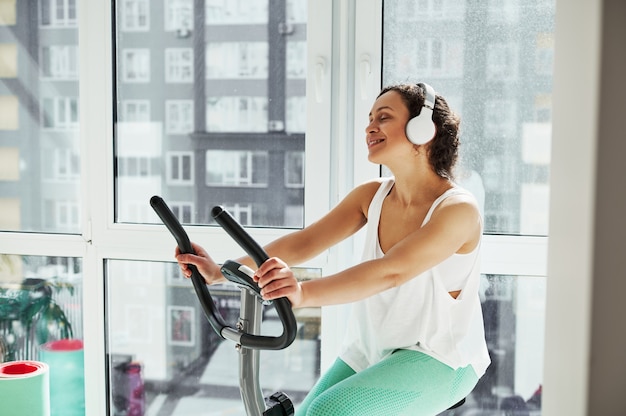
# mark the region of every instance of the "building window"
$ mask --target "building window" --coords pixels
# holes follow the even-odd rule
[[[150,22],[149,18],[150,10],[148,0],[124,0],[121,7],[122,15],[121,13],[122,29],[124,31],[148,31],[150,28]]]
[[[192,100],[166,100],[166,132],[169,134],[187,134],[193,131],[194,121],[194,108]]]
[[[239,151],[217,150],[208,150],[206,154],[206,185],[211,186],[263,187],[268,186],[269,166],[269,156],[268,152],[258,151]]]
[[[43,98],[43,120],[42,125],[44,129],[73,130],[78,129],[78,99],[75,97],[56,97],[52,98]]]
[[[194,63],[192,48],[170,48],[165,50],[165,81],[168,83],[192,83],[194,79],[193,63]]]
[[[147,177],[152,175],[151,168],[151,160],[149,157],[131,156],[126,156],[117,158],[118,168],[118,175],[126,177]]]
[[[75,232],[79,229],[80,221],[80,206],[76,201],[66,200],[49,200],[45,202],[44,216],[45,214],[47,228],[55,231],[56,232]]]
[[[554,51],[554,37],[552,33],[541,33],[536,36],[535,66],[536,75],[551,76],[553,71]]]
[[[207,45],[206,55],[207,79],[266,79],[268,75],[268,42],[214,42]]]
[[[182,34],[193,30],[193,20],[192,16],[193,0],[166,0],[165,15],[165,31],[177,31]]]
[[[193,217],[194,207],[192,203],[186,202],[177,202],[173,201],[168,203],[168,205],[178,220],[183,224],[190,224],[194,222]]]
[[[77,181],[80,177],[80,157],[76,150],[77,149],[64,148],[60,148],[47,149],[46,153],[47,157],[43,158],[42,162],[43,164],[44,180],[49,181],[57,181],[61,182],[72,181]]]
[[[486,79],[490,81],[494,81],[515,80],[517,77],[517,70],[519,66],[518,59],[518,49],[516,44],[508,43],[491,43],[487,49],[486,64]]]
[[[248,204],[235,204],[233,205],[225,205],[224,208],[227,211],[242,225],[246,226],[252,224],[252,206]]]
[[[56,45],[52,46],[45,46],[41,48],[41,57],[40,66],[42,78],[46,78],[60,80],[74,80],[78,79],[78,48],[74,45]]]
[[[40,24],[44,27],[52,27],[56,28],[61,27],[77,27],[77,0],[40,0]]]
[[[150,121],[150,100],[123,100],[121,103],[121,108],[122,112],[121,117],[122,121],[127,122],[145,122]]]
[[[305,79],[306,73],[307,56],[306,43],[305,41],[296,41],[292,42],[287,42],[286,47],[287,47],[286,56],[286,74],[288,79]]]
[[[267,24],[268,20],[268,0],[205,0],[206,20],[207,24]]]
[[[149,49],[124,49],[122,52],[122,81],[130,83],[146,83],[150,82],[150,53]]]
[[[517,24],[519,21],[520,12],[521,8],[518,0],[489,0],[488,5],[487,15],[490,23],[496,24],[500,24],[504,23],[509,24]]]
[[[189,151],[185,152],[168,152],[166,169],[167,173],[167,183],[170,185],[193,185],[194,160],[193,153],[194,152]]]
[[[487,100],[485,104],[485,111],[484,115],[485,119],[485,135],[487,136],[500,138],[505,137],[513,138],[516,132],[517,126],[517,117],[516,113],[517,109],[517,102],[512,100],[506,100],[496,99],[494,100]]]
[[[207,104],[207,131],[212,132],[267,132],[267,97],[249,97],[223,96],[209,98]]]
[[[291,188],[304,188],[304,152],[300,151],[289,151],[285,153],[285,186]]]
[[[285,111],[286,123],[286,131],[290,133],[304,133],[306,129],[306,97],[302,96],[294,96],[286,98],[286,107]]]

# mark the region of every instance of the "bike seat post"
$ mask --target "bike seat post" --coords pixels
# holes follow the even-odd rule
[[[248,416],[261,416],[265,410],[265,402],[259,380],[260,366],[260,350],[241,347],[241,345],[236,346],[239,353],[239,383],[242,400]],[[259,301],[257,296],[251,293],[248,289],[241,288],[241,298],[240,317],[236,327],[242,332],[250,334],[260,335],[261,329],[263,306]]]

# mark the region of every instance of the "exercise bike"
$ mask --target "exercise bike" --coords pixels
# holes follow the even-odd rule
[[[239,354],[239,385],[242,400],[247,416],[292,416],[295,409],[290,398],[284,392],[276,392],[267,397],[263,395],[259,381],[260,350],[278,350],[286,348],[293,343],[297,332],[296,320],[288,298],[282,298],[271,301],[263,300],[258,286],[252,278],[254,272],[247,266],[228,260],[221,266],[221,271],[226,279],[236,284],[241,289],[241,301],[240,316],[235,327],[228,325],[217,308],[203,278],[194,266],[190,265],[192,273],[191,280],[203,310],[213,330],[222,338],[235,342],[235,347]],[[259,266],[268,259],[268,255],[230,214],[220,206],[215,206],[210,213],[214,219],[245,251]],[[193,253],[190,239],[180,223],[162,198],[154,195],[150,200],[151,206],[174,237],[181,253]],[[263,307],[273,303],[284,330],[280,336],[268,336],[260,335]]]

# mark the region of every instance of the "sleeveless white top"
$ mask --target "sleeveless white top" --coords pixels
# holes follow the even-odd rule
[[[483,375],[490,362],[485,339],[482,312],[479,295],[480,271],[480,244],[470,253],[453,255],[438,265],[396,288],[392,288],[352,304],[351,316],[340,356],[354,371],[361,371],[380,361],[397,349],[406,349],[420,351],[455,369],[471,365],[478,377]],[[384,257],[378,241],[378,228],[383,201],[393,187],[394,179],[389,177],[382,182],[369,207],[363,261]],[[422,226],[429,221],[434,210],[444,199],[452,195],[463,194],[472,196],[469,192],[459,187],[455,187],[447,191],[434,201],[423,222]],[[448,292],[461,289],[460,294],[455,300]]]

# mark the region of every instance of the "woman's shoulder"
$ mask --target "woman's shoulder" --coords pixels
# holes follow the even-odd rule
[[[363,190],[371,192],[375,192],[379,189],[383,187],[389,188],[393,185],[394,181],[394,177],[380,177],[374,178],[363,182],[355,187],[355,190]]]
[[[385,190],[389,191],[393,185],[393,178],[376,178],[364,182],[356,186],[349,194],[346,199],[358,205],[363,214],[367,216],[368,207],[378,192],[385,192]]]
[[[370,202],[377,192],[388,192],[393,185],[394,181],[394,177],[382,177],[380,178],[375,178],[364,182],[358,185],[353,189],[352,193],[358,195],[360,199]]]

